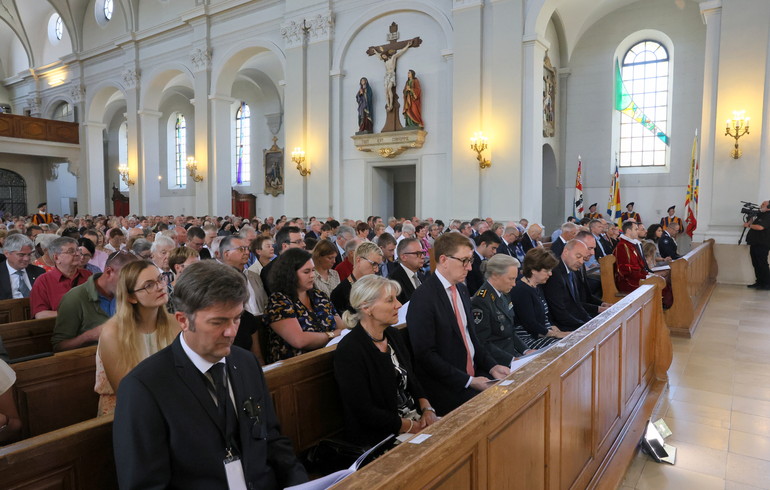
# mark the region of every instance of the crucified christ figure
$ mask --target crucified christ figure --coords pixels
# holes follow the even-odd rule
[[[392,56],[388,56],[387,52],[380,53],[380,56],[385,65],[385,80],[386,112],[392,111],[393,107],[393,94],[395,93],[396,77],[396,60],[399,57],[412,46],[412,40],[409,40],[403,48],[395,52]]]

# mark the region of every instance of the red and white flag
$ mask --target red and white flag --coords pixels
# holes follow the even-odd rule
[[[583,196],[582,173],[582,163],[581,158],[582,157],[578,156],[578,166],[576,178],[575,189],[574,201],[573,206],[573,215],[577,218],[582,218],[584,214],[584,201]]]

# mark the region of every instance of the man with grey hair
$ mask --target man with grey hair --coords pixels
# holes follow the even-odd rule
[[[7,236],[4,242],[4,251],[6,259],[4,263],[0,263],[0,300],[19,298],[28,298],[36,279],[45,273],[43,268],[30,264],[34,249],[33,242],[25,235],[18,233]]]
[[[355,233],[354,229],[350,227],[345,225],[341,225],[337,230],[336,238],[334,242],[337,248],[338,253],[335,259],[335,268],[342,262],[345,252],[346,243],[351,240],[355,237]]]
[[[123,378],[117,392],[118,399],[113,428],[113,441],[118,481],[120,488],[283,488],[307,481],[307,474],[295,456],[289,440],[280,434],[279,425],[260,365],[252,354],[234,345],[247,295],[246,278],[235,269],[211,260],[196,262],[185,269],[176,283],[174,292],[175,316],[182,332],[171,345],[144,361]]]
[[[53,241],[49,246],[48,252],[55,265],[53,269],[39,277],[33,286],[30,295],[30,315],[34,318],[56,317],[59,304],[63,296],[74,287],[84,283],[93,274],[89,271],[78,267],[81,259],[81,254],[76,240],[68,237],[62,237]]]
[[[574,223],[570,222],[566,222],[561,225],[561,233],[551,244],[551,250],[556,257],[560,257],[566,243],[575,238],[579,230],[578,226]]]
[[[151,248],[152,244],[147,239],[141,238],[134,241],[131,248],[131,252],[137,257],[143,260],[151,260],[152,256]]]

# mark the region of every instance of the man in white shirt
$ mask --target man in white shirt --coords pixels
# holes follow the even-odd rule
[[[29,264],[34,250],[33,242],[26,236],[22,234],[12,234],[5,239],[4,248],[6,259],[4,264],[0,263],[0,300],[24,298],[28,298],[35,280],[46,271],[42,268]]]

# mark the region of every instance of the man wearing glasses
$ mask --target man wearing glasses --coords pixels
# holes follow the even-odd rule
[[[339,283],[331,293],[330,298],[335,308],[340,315],[345,311],[355,312],[350,303],[350,295],[353,283],[365,276],[377,273],[383,261],[383,253],[379,246],[371,242],[366,241],[361,243],[355,250],[354,255],[354,265],[351,274],[344,280]]]
[[[63,296],[74,287],[86,282],[93,273],[79,267],[81,259],[77,241],[68,237],[62,237],[55,240],[49,245],[48,252],[55,265],[52,270],[42,275],[33,285],[30,295],[30,313],[33,318],[43,318],[56,316],[59,305]]]
[[[275,253],[279,255],[290,248],[300,248],[304,249],[305,245],[299,228],[295,226],[284,226],[278,232],[275,237],[274,248]],[[274,260],[263,267],[260,276],[268,297],[270,296],[268,276],[275,261]]]
[[[129,263],[140,259],[126,251],[119,251],[110,254],[105,265],[104,271],[90,276],[84,284],[73,288],[63,296],[60,303],[51,341],[56,352],[74,349],[88,345],[94,344],[98,341],[102,326],[115,312],[116,305],[115,296],[120,270]]]
[[[45,273],[44,268],[29,264],[34,252],[33,242],[26,236],[22,234],[14,234],[7,237],[4,243],[5,263],[0,263],[0,300],[29,297],[31,289],[37,278]]]
[[[400,303],[404,304],[410,301],[412,295],[417,288],[425,281],[425,276],[420,272],[424,262],[424,257],[425,253],[418,239],[414,238],[406,238],[399,243],[397,249],[399,260],[399,265],[395,268],[388,278],[397,282],[401,285],[401,292],[397,298]]]
[[[437,263],[436,271],[412,295],[407,314],[408,331],[414,354],[416,373],[438,414],[443,416],[492,385],[489,378],[500,379],[511,373],[509,367],[497,364],[478,340],[471,317],[469,290],[463,283],[472,265],[474,250],[468,238],[458,233],[447,233],[437,239],[434,246],[434,253]]]

